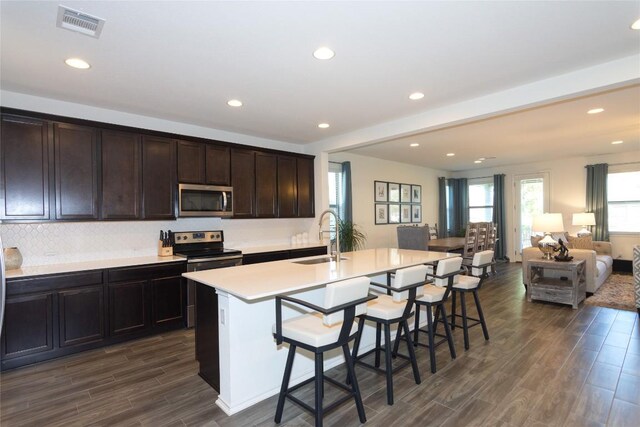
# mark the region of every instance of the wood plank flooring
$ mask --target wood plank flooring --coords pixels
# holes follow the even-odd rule
[[[454,332],[458,357],[451,361],[445,344],[437,349],[438,372],[430,374],[427,348],[418,348],[422,385],[415,385],[409,367],[397,373],[394,379],[395,405],[387,406],[384,377],[359,366],[357,370],[369,426],[409,425],[460,426],[637,426],[640,418],[640,327],[637,313],[581,305],[577,311],[568,306],[540,302],[526,303],[520,264],[498,265],[499,274],[487,281],[480,293],[492,340],[485,342],[480,327],[471,328],[471,350],[464,351],[461,329]],[[275,396],[230,418],[215,405],[216,393],[197,376],[193,331],[183,330],[68,357],[0,374],[0,423],[3,427],[28,425],[33,426],[139,425],[158,426],[272,426],[276,403]],[[325,426],[354,426],[359,424],[354,404],[347,403],[326,416]],[[282,426],[313,426],[313,417],[287,401]],[[307,386],[297,393],[308,402],[313,403],[313,389]],[[343,379],[346,371],[340,366],[328,372],[331,377]],[[341,393],[327,385],[325,399],[330,401]]]

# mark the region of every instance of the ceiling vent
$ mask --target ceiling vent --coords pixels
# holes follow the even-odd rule
[[[97,38],[100,36],[105,21],[104,19],[89,15],[59,4],[57,20],[57,27],[77,32]]]

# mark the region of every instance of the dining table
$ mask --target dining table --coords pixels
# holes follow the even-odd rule
[[[430,239],[427,243],[429,251],[446,252],[453,252],[458,251],[463,249],[465,244],[465,237],[446,237],[448,238]]]

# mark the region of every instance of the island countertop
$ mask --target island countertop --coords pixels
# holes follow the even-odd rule
[[[394,248],[379,248],[343,253],[339,264],[334,261],[315,264],[298,264],[297,261],[323,257],[313,257],[264,263],[185,273],[184,277],[228,293],[242,299],[250,301],[308,289],[337,281],[365,275],[370,276],[401,268],[433,262],[446,258],[459,256],[460,254],[398,249]]]

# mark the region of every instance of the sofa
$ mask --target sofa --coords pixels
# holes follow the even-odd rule
[[[586,279],[586,291],[590,293],[595,293],[612,272],[613,262],[611,242],[593,241],[592,243],[593,249],[575,249],[568,245],[569,251],[569,255],[576,259],[584,259],[586,262],[586,269],[585,273]],[[529,278],[526,274],[529,260],[542,258],[542,253],[532,239],[532,247],[524,249],[522,255],[523,283],[528,286]]]
[[[633,249],[633,269],[635,290],[635,294],[636,306],[639,317],[640,315],[640,245],[635,245]]]

